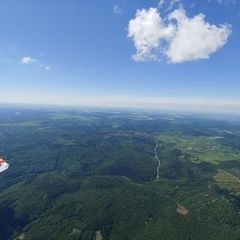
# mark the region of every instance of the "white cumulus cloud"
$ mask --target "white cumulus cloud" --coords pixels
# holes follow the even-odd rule
[[[128,27],[128,37],[132,38],[137,52],[133,55],[133,59],[137,61],[150,60],[157,60],[158,54],[153,51],[158,51],[158,52],[162,51],[162,46],[161,42],[165,40],[170,40],[173,36],[175,30],[173,25],[166,25],[162,18],[161,18],[160,14],[156,8],[151,8],[147,10],[143,9],[142,10],[138,10],[134,19],[130,20]]]
[[[205,21],[205,17],[202,13],[197,15],[192,18],[188,18],[185,13],[184,9],[179,9],[172,12],[169,16],[169,20],[176,20],[176,31],[173,38],[171,40],[168,48],[165,53],[171,62],[177,62],[175,63],[186,61],[205,59],[209,58],[209,56],[226,43],[231,31],[229,25],[225,24],[218,27],[216,25],[212,25]]]
[[[133,40],[137,52],[133,56],[134,61],[140,61],[157,60],[166,57],[170,63],[180,63],[186,61],[190,61],[209,58],[211,54],[215,52],[226,43],[231,32],[231,27],[227,24],[222,24],[218,26],[208,23],[205,19],[204,14],[199,14],[191,18],[188,17],[182,7],[171,12],[167,17],[163,19],[158,9],[154,8],[137,10],[135,17],[129,21],[128,30],[128,37]]]

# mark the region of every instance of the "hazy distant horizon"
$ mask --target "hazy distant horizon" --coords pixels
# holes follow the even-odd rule
[[[223,101],[196,99],[187,99],[161,98],[163,99],[155,98],[142,98],[144,99],[122,97],[122,99],[118,97],[116,98],[100,98],[88,98],[82,99],[78,101],[66,101],[66,97],[62,102],[53,101],[49,101],[47,98],[46,101],[0,101],[0,106],[39,106],[46,106],[67,107],[72,108],[70,107],[99,108],[115,108],[132,109],[160,111],[172,111],[183,112],[206,113],[234,114],[240,115],[240,102],[235,103],[228,101]]]

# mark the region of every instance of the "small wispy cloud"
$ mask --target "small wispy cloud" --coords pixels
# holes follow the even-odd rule
[[[23,64],[35,64],[41,68],[47,71],[51,71],[52,70],[51,66],[40,63],[42,62],[32,57],[28,56],[23,56],[20,61]]]
[[[45,70],[50,71],[52,70],[51,66],[45,66],[45,68],[44,66]]]
[[[113,13],[116,15],[122,15],[123,13],[123,12],[122,8],[118,5],[116,5],[118,4],[114,5],[113,9]]]
[[[160,0],[158,4],[158,8],[161,9],[165,8],[164,9],[164,11],[167,12],[173,10],[176,6],[178,7],[182,7],[182,1],[180,0]]]
[[[23,56],[21,60],[21,63],[25,64],[29,64],[36,63],[36,59],[33,58],[28,56]]]
[[[207,0],[210,2],[217,2],[219,4],[225,4],[223,5],[234,4],[239,3],[239,1],[237,0]]]
[[[158,4],[158,8],[161,8],[166,2],[166,0],[160,0]]]

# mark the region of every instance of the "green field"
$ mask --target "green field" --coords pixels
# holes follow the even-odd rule
[[[208,137],[204,136],[200,136],[196,137],[190,136],[185,136],[181,134],[177,133],[173,134],[174,133],[163,133],[157,137],[157,140],[169,143],[175,145],[175,147],[181,150],[185,154],[189,155],[192,161],[197,162],[205,161],[210,163],[217,164],[223,161],[236,160],[240,160],[240,150],[235,149],[231,147],[223,145],[224,144],[219,143],[219,139],[223,139],[225,137],[215,136]]]

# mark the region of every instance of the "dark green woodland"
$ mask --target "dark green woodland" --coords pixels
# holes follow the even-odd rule
[[[240,240],[240,118],[234,116],[166,113],[134,110],[112,109],[79,109],[75,108],[0,106],[0,154],[4,156],[9,164],[9,170],[0,173],[0,239],[49,240],[53,239],[62,240],[202,240]],[[156,153],[161,163],[156,158],[154,149],[157,145]]]

